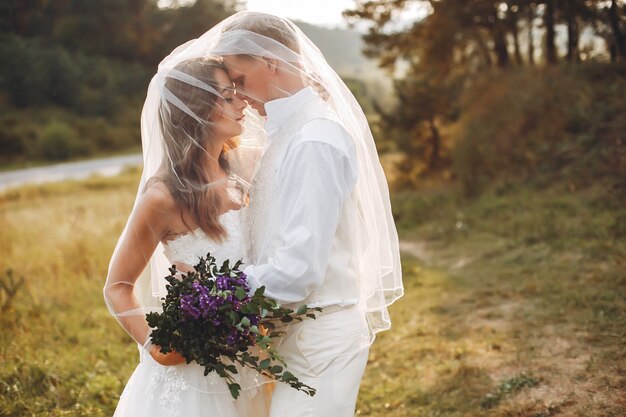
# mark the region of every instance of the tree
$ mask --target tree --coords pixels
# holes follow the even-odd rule
[[[624,22],[623,15],[623,10],[624,6],[619,7],[617,0],[612,0],[609,8],[608,9],[608,14],[610,26],[613,32],[615,52],[614,56],[618,59],[622,60],[626,59],[626,44],[623,27],[622,27]]]
[[[578,25],[577,2],[573,0],[564,0],[563,8],[565,12],[567,27],[567,52],[566,59],[570,62],[579,62],[578,49],[578,44],[579,32]]]
[[[554,64],[558,61],[555,42],[555,17],[554,0],[544,0],[545,7],[543,13],[543,19],[546,32],[545,39],[545,52],[546,60],[548,64]]]
[[[441,126],[456,119],[458,115],[458,95],[461,90],[459,84],[462,80],[449,78],[442,82],[437,74],[419,73],[413,73],[395,82],[395,90],[399,102],[392,112],[385,112],[378,108],[382,116],[384,129],[396,132],[395,136],[399,149],[405,153],[409,159],[402,162],[410,166],[415,155],[421,155],[426,168],[420,173],[435,172],[445,167],[447,163],[444,152],[445,140],[441,133]]]

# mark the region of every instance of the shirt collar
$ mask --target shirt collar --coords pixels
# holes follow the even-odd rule
[[[317,95],[311,86],[302,89],[292,95],[286,97],[273,100],[266,102],[264,106],[267,116],[264,127],[269,137],[273,136],[286,121],[296,112],[302,109],[304,105],[305,105],[317,97]]]

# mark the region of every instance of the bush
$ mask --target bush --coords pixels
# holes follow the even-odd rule
[[[62,160],[77,156],[88,154],[89,149],[84,142],[79,137],[74,129],[64,122],[55,121],[51,121],[44,129],[39,139],[38,145],[42,158],[50,160]]]
[[[11,35],[1,35],[0,40],[0,61],[4,63],[0,68],[0,88],[7,93],[12,102],[19,106],[29,106],[50,103],[65,106],[71,106],[75,102],[77,93],[80,87],[79,70],[71,54],[62,47],[54,46],[45,46],[36,41],[27,40]]]
[[[475,195],[488,183],[505,183],[511,180],[529,180],[538,185],[549,185],[556,179],[564,180],[576,188],[602,180],[617,181],[626,175],[625,167],[620,161],[624,159],[622,139],[625,126],[622,115],[626,112],[626,105],[623,98],[626,93],[626,71],[624,65],[608,64],[587,64],[583,65],[538,69],[524,69],[504,73],[490,74],[467,91],[463,99],[463,115],[455,129],[456,135],[453,139],[452,164],[453,171],[464,187],[466,194]]]
[[[113,121],[102,118],[85,118],[79,120],[76,125],[78,133],[84,141],[93,145],[96,149],[106,151],[125,150],[141,144],[138,118],[129,126],[123,124],[120,120]]]
[[[3,109],[0,119],[0,164],[12,164],[35,159],[60,160],[101,151],[109,152],[134,148],[140,144],[139,121],[141,109],[151,70],[141,64],[122,62],[107,57],[87,55],[81,52],[72,51],[61,45],[49,45],[44,39],[28,39],[12,34],[0,34],[0,94],[0,105]]]
[[[8,159],[9,160],[21,155],[26,151],[28,142],[35,138],[35,133],[31,126],[27,124],[22,124],[19,118],[13,114],[5,114],[0,117],[0,145],[1,155],[0,160]]]

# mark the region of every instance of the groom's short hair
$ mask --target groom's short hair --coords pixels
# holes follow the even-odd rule
[[[279,17],[265,13],[253,12],[246,12],[242,17],[231,23],[225,26],[222,32],[228,32],[234,30],[246,30],[273,39],[299,55],[300,49],[296,32],[292,26],[294,24]]]

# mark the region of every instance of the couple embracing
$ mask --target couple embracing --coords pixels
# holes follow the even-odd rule
[[[110,311],[140,347],[140,362],[123,391],[115,417],[168,416],[193,417],[352,417],[360,383],[375,334],[391,327],[387,307],[403,294],[397,235],[391,212],[387,185],[365,115],[348,89],[312,42],[290,21],[262,13],[240,12],[225,20],[199,38],[181,45],[162,61],[149,86],[141,120],[144,168],[134,207],[111,260],[103,294]],[[233,400],[224,381],[212,372],[204,377],[203,368],[174,351],[164,355],[151,341],[145,314],[160,309],[160,299],[166,292],[163,278],[172,264],[184,272],[209,252],[220,261],[242,259],[251,289],[265,286],[265,295],[288,307],[303,304],[324,309],[317,318],[289,324],[276,346],[292,374],[317,391],[315,397],[294,390],[284,383],[273,383],[250,369],[239,369],[240,398]]]

